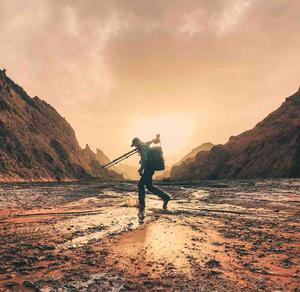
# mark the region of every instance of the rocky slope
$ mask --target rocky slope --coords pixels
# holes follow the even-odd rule
[[[234,178],[259,178],[282,177],[300,177],[300,89],[295,94],[287,98],[281,106],[256,125],[253,129],[246,131],[237,136],[232,136],[226,144],[214,146],[209,152],[201,152],[197,154],[194,161],[188,161],[172,168],[171,175],[171,179],[211,179]]]
[[[206,142],[202,144],[201,145],[194,148],[187,154],[177,163],[174,165],[178,165],[182,163],[186,163],[186,162],[194,160],[196,156],[199,152],[206,151],[210,151],[214,145],[215,144],[213,144],[209,142]]]
[[[96,162],[101,165],[104,165],[110,162],[111,160],[106,156],[102,150],[98,149],[96,149],[96,153],[93,152],[90,148],[88,144],[86,144],[86,146],[83,150],[86,159],[88,160],[91,167],[94,175],[99,175],[102,174],[103,172],[102,168],[99,169]],[[113,166],[108,169],[108,171],[113,171],[113,173],[117,173],[125,179],[134,180],[135,180],[139,179],[138,168],[133,166],[128,165],[121,163],[118,164]],[[101,173],[99,174],[99,170]]]
[[[104,165],[110,162],[110,159],[105,155],[103,151],[97,148],[96,151],[96,158],[98,162],[102,165]]]
[[[172,167],[168,165],[165,165],[165,170],[161,171],[159,171],[155,172],[154,177],[155,180],[162,180],[170,178],[170,175]]]
[[[23,89],[6,76],[5,71],[0,71],[0,181],[38,181],[69,180],[88,179],[94,176],[95,172],[78,143],[74,131],[70,125],[54,108],[44,101],[36,97],[31,98]],[[99,176],[103,178],[110,178],[115,174],[102,171]]]
[[[170,178],[172,168],[179,165],[185,165],[183,164],[191,163],[195,158],[198,153],[202,151],[208,151],[214,146],[211,142],[207,142],[202,144],[201,145],[194,148],[187,154],[178,162],[171,167],[170,166],[166,166],[166,169],[162,172],[158,172],[158,173],[155,177],[155,179],[160,180]]]
[[[122,174],[118,172],[114,169],[103,169],[102,166],[110,161],[109,159],[100,149],[96,149],[96,153],[93,152],[90,148],[88,144],[86,144],[86,147],[82,150],[83,152],[84,157],[87,162],[89,167],[89,171],[93,177],[99,177],[107,179],[123,179]]]

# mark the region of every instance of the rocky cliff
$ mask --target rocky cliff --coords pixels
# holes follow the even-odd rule
[[[88,144],[86,144],[86,147],[82,150],[84,155],[85,161],[87,161],[89,167],[89,171],[93,177],[98,177],[106,179],[123,179],[122,174],[118,172],[114,169],[103,169],[102,166],[110,161],[108,157],[99,149],[96,149],[96,153],[93,152],[90,148]]]
[[[70,125],[54,108],[44,101],[36,97],[31,98],[23,89],[6,76],[5,71],[0,71],[0,181],[41,181],[89,179],[94,175],[93,170],[90,165],[90,161],[86,159],[85,155],[78,143],[74,131]],[[110,174],[103,172],[100,176],[103,178]]]
[[[162,172],[158,172],[158,173],[155,177],[155,179],[160,180],[166,179],[170,178],[172,169],[173,168],[176,166],[180,165],[184,166],[183,165],[190,163],[194,160],[197,154],[202,151],[208,151],[215,145],[211,144],[213,143],[208,142],[201,144],[201,145],[194,148],[179,161],[170,167],[171,166],[166,166],[166,169]],[[185,169],[182,167],[181,167],[181,169]]]
[[[110,162],[110,159],[105,155],[103,151],[97,148],[96,151],[96,156],[97,162],[98,160],[100,164],[103,165],[104,165]]]
[[[94,175],[99,175],[99,167],[98,167],[96,162],[102,166],[110,162],[111,160],[106,156],[102,150],[98,149],[96,149],[96,153],[93,152],[90,148],[88,144],[87,144],[85,148],[83,150],[85,157],[89,162],[90,166],[91,164],[92,171]],[[113,174],[117,174],[125,179],[135,180],[139,179],[138,168],[136,167],[120,163],[117,163],[119,164],[113,166],[106,170],[108,173]],[[103,170],[101,167],[100,171],[103,172]]]
[[[171,175],[171,179],[212,179],[235,178],[261,178],[284,177],[300,177],[300,90],[293,95],[287,98],[281,106],[256,125],[253,129],[247,131],[237,136],[230,137],[229,141],[223,145],[216,145],[208,152],[201,152],[196,155],[195,160],[180,164],[172,168]]]
[[[205,151],[210,151],[214,145],[213,144],[209,142],[204,142],[206,143],[202,143],[201,145],[194,148],[187,154],[178,162],[174,165],[178,165],[182,163],[186,163],[186,162],[190,161],[190,162],[195,159],[196,155],[200,152]]]

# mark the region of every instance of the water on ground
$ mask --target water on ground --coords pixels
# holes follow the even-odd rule
[[[295,291],[300,285],[300,245],[299,241],[300,179],[289,180],[261,180],[159,183],[160,187],[172,195],[168,211],[162,211],[162,202],[156,197],[148,194],[146,201],[147,206],[144,214],[139,213],[137,206],[136,182],[50,183],[0,184],[0,291],[202,291],[255,291],[259,290],[280,291]]]

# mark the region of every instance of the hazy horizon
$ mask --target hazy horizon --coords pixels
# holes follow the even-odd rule
[[[38,96],[52,105],[71,124],[82,147],[88,143],[93,150],[98,148],[111,158],[130,150],[131,139],[136,136],[148,140],[160,132],[165,154],[168,159],[167,164],[173,164],[193,148],[204,142],[225,143],[231,135],[236,135],[252,127],[282,103],[286,97],[294,93],[300,85],[300,37],[300,1],[266,1],[262,0],[208,1],[187,0],[161,1],[124,0],[120,1],[42,1],[0,0],[1,45],[0,50],[0,68],[7,68],[7,75],[20,85],[32,96]],[[136,160],[124,162],[134,164]]]

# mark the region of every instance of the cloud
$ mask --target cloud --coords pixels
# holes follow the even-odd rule
[[[142,117],[149,118],[159,115],[170,114],[188,116],[198,121],[190,143],[191,148],[204,141],[224,142],[228,136],[248,128],[279,104],[281,98],[298,87],[300,72],[299,60],[300,40],[299,1],[219,0],[208,1],[190,0],[112,0],[108,1],[100,0],[42,0],[12,1],[0,1],[0,21],[1,31],[0,66],[8,68],[8,74],[28,90],[31,95],[37,95],[54,105],[72,124],[82,145],[89,142],[93,148],[100,147],[110,155],[121,153],[127,146],[129,129],[134,128],[134,123]]]
[[[228,1],[227,3],[228,7],[225,8],[218,23],[217,31],[220,36],[221,36],[231,31],[239,22],[247,11],[251,2],[252,1],[246,0],[235,0],[233,1]]]

